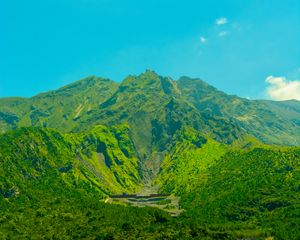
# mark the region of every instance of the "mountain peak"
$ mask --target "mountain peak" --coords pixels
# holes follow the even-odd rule
[[[137,76],[137,79],[145,81],[149,81],[150,79],[150,81],[159,80],[160,78],[160,77],[155,71],[150,69],[146,69],[145,72],[144,72]]]
[[[156,72],[149,69],[146,70],[146,71],[138,75],[130,75],[124,79],[122,83],[121,82],[122,87],[125,87],[126,85],[126,88],[130,86],[139,87],[154,85],[160,84],[160,80],[161,78]]]

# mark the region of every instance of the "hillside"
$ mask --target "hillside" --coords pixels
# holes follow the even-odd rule
[[[70,237],[94,236],[96,233],[103,237],[113,236],[121,240],[125,225],[129,227],[126,231],[132,239],[137,237],[136,228],[146,238],[171,236],[175,238],[185,233],[188,240],[194,235],[200,238],[215,239],[237,239],[243,237],[254,237],[261,240],[268,236],[274,236],[279,239],[296,239],[300,236],[298,231],[287,231],[299,227],[299,212],[300,206],[299,185],[300,147],[273,147],[263,144],[252,138],[245,138],[230,145],[218,142],[194,129],[183,128],[175,133],[173,141],[169,145],[154,183],[158,185],[162,193],[171,193],[181,197],[180,206],[186,211],[178,218],[172,219],[166,213],[149,208],[145,210],[105,204],[99,201],[111,193],[138,192],[143,183],[141,170],[131,142],[127,134],[128,126],[109,127],[97,126],[88,132],[63,134],[55,130],[43,128],[22,128],[6,133],[0,137],[1,170],[0,175],[0,198],[2,214],[0,232],[3,236],[18,236],[23,238],[27,234],[38,236],[52,234],[56,237],[58,233],[65,235],[64,231],[73,229]],[[44,230],[43,226],[48,223],[53,225],[53,229]],[[37,220],[40,226],[32,229],[30,227]],[[86,220],[94,226],[94,230],[87,227]],[[58,223],[71,222],[63,227]],[[21,216],[27,219],[23,222]],[[33,216],[32,211],[37,212]]]
[[[125,191],[132,192],[138,190],[140,183],[140,178],[137,158],[133,154],[133,147],[131,142],[126,134],[127,130],[126,126],[115,127],[110,129],[101,126],[97,126],[90,131],[85,133],[71,134],[62,134],[55,130],[34,128],[21,128],[15,131],[9,132],[0,137],[0,161],[1,167],[0,172],[0,193],[5,197],[17,196],[18,195],[28,198],[38,198],[38,192],[46,192],[53,194],[76,191],[83,192],[86,194],[95,194],[100,197],[113,192],[121,192]]]
[[[187,77],[183,77],[178,80],[178,85],[182,92],[190,102],[192,102],[199,111],[204,112],[208,112],[213,115],[220,116],[231,120],[241,128],[246,130],[248,133],[266,143],[282,145],[300,145],[300,127],[299,123],[300,115],[300,102],[295,100],[277,102],[264,100],[249,100],[232,95],[228,95],[220,91],[198,79],[192,79]]]
[[[65,131],[71,131],[76,125],[77,118],[82,114],[87,114],[90,110],[98,107],[98,106],[115,92],[118,84],[110,80],[91,76],[63,87],[57,90],[40,94],[29,99],[23,98],[4,98],[0,100],[0,120],[0,128],[2,133],[10,129],[22,126],[40,126],[59,129]]]
[[[63,134],[55,130],[43,128],[22,128],[12,131],[0,136],[0,224],[0,239],[39,239],[43,238],[68,239],[88,238],[105,239],[137,239],[177,238],[184,236],[189,239],[196,235],[200,238],[215,239],[221,236],[225,239],[233,239],[233,233],[220,229],[209,229],[200,225],[192,225],[180,219],[173,219],[166,212],[152,208],[140,208],[103,203],[109,193],[125,191],[129,192],[138,191],[141,181],[138,171],[137,159],[132,154],[132,145],[126,134],[128,126],[123,126],[108,128],[101,126],[97,126],[87,133]]]
[[[300,231],[288,231],[288,229],[299,229],[300,223],[299,217],[300,209],[300,193],[299,189],[300,147],[271,147],[249,139],[242,143],[232,146],[221,144],[211,139],[207,139],[202,136],[200,145],[192,142],[190,138],[199,139],[196,132],[189,130],[184,132],[184,136],[189,136],[176,143],[162,162],[161,171],[156,181],[164,193],[172,192],[181,197],[181,205],[186,211],[182,217],[189,221],[197,221],[201,225],[217,224],[229,229],[242,229],[246,226],[254,231],[258,229],[265,229],[278,239],[299,239]]]

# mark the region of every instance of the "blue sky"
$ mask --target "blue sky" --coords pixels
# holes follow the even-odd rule
[[[59,87],[89,75],[108,77],[116,81],[120,81],[129,74],[138,74],[149,68],[159,73],[176,79],[183,75],[198,77],[228,93],[251,98],[266,98],[281,99],[269,93],[272,89],[289,95],[292,90],[296,99],[300,92],[300,0],[294,0],[171,0],[27,0],[1,1],[0,16],[0,96],[32,96],[38,93]]]

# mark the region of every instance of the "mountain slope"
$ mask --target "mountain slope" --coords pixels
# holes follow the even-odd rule
[[[10,129],[22,126],[38,126],[54,128],[64,132],[70,131],[79,124],[77,121],[80,116],[86,114],[93,109],[98,108],[101,103],[111,96],[119,84],[107,79],[99,78],[92,76],[73,83],[54,91],[43,93],[28,99],[24,98],[8,98],[0,99],[0,132],[4,132]]]
[[[121,126],[109,129],[102,126],[95,126],[90,132],[64,135],[54,130],[34,128],[21,128],[15,131],[7,133],[0,137],[0,192],[2,197],[15,197],[19,195],[28,198],[37,197],[39,192],[46,190],[52,194],[68,192],[73,192],[83,191],[88,195],[94,193],[100,197],[112,192],[135,191],[139,188],[140,180],[138,162],[133,153],[132,143],[127,136],[127,130],[126,126]]]
[[[197,132],[190,130],[183,133],[185,137],[174,145],[161,164],[161,170],[155,182],[161,186],[161,191],[167,193],[172,192],[182,197],[180,203],[186,211],[182,217],[189,221],[199,222],[200,225],[210,224],[222,226],[231,229],[242,229],[246,226],[253,229],[252,238],[256,228],[268,232],[277,239],[299,239],[300,231],[289,231],[293,229],[299,229],[300,223],[300,194],[299,187],[300,177],[299,173],[300,167],[300,147],[272,147],[251,141],[233,146],[223,145],[211,139],[197,136]],[[200,143],[194,142],[190,139],[202,139]]]
[[[209,112],[214,115],[221,116],[231,120],[240,127],[246,130],[250,134],[264,142],[267,143],[283,145],[300,145],[300,127],[299,123],[300,115],[300,102],[295,100],[279,102],[263,100],[250,100],[231,95],[228,95],[210,86],[199,79],[192,79],[187,77],[183,77],[178,80],[178,87],[181,91],[200,111]]]

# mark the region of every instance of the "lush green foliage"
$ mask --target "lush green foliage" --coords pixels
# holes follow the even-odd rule
[[[180,132],[178,139],[179,139],[171,149],[164,159],[161,165],[161,170],[157,182],[161,186],[161,190],[165,192],[173,192],[181,196],[184,193],[192,191],[206,182],[208,173],[207,171],[208,167],[214,164],[221,156],[225,154],[228,147],[211,139],[206,139],[194,130],[189,129]]]
[[[255,229],[275,236],[279,239],[298,239],[300,235],[300,195],[299,187],[300,177],[300,148],[277,148],[260,145],[247,147],[241,150],[234,147],[228,147],[208,139],[206,143],[199,148],[187,141],[179,142],[173,148],[170,155],[167,155],[162,164],[162,170],[158,180],[163,191],[168,192],[173,191],[181,196],[181,206],[186,209],[185,218],[201,223],[227,227],[237,225],[241,228],[245,226],[251,226]]]
[[[140,182],[140,178],[137,158],[133,154],[133,146],[127,135],[128,130],[126,126],[115,127],[111,129],[101,126],[97,126],[87,133],[69,134],[64,135],[54,130],[34,128],[22,128],[4,135],[0,139],[0,192],[3,196],[8,195],[23,195],[23,193],[29,198],[38,190],[55,193],[67,191],[80,191],[84,190],[86,193],[96,192],[100,194],[112,192],[135,191],[139,188]]]
[[[154,239],[234,239],[235,235],[227,232],[223,229],[211,228],[184,221],[180,219],[173,219],[166,213],[160,210],[153,208],[140,208],[110,204],[110,205],[100,202],[96,199],[83,196],[71,196],[67,194],[60,197],[45,198],[41,201],[35,202],[21,202],[17,199],[6,202],[1,201],[0,230],[0,238],[3,239]]]

